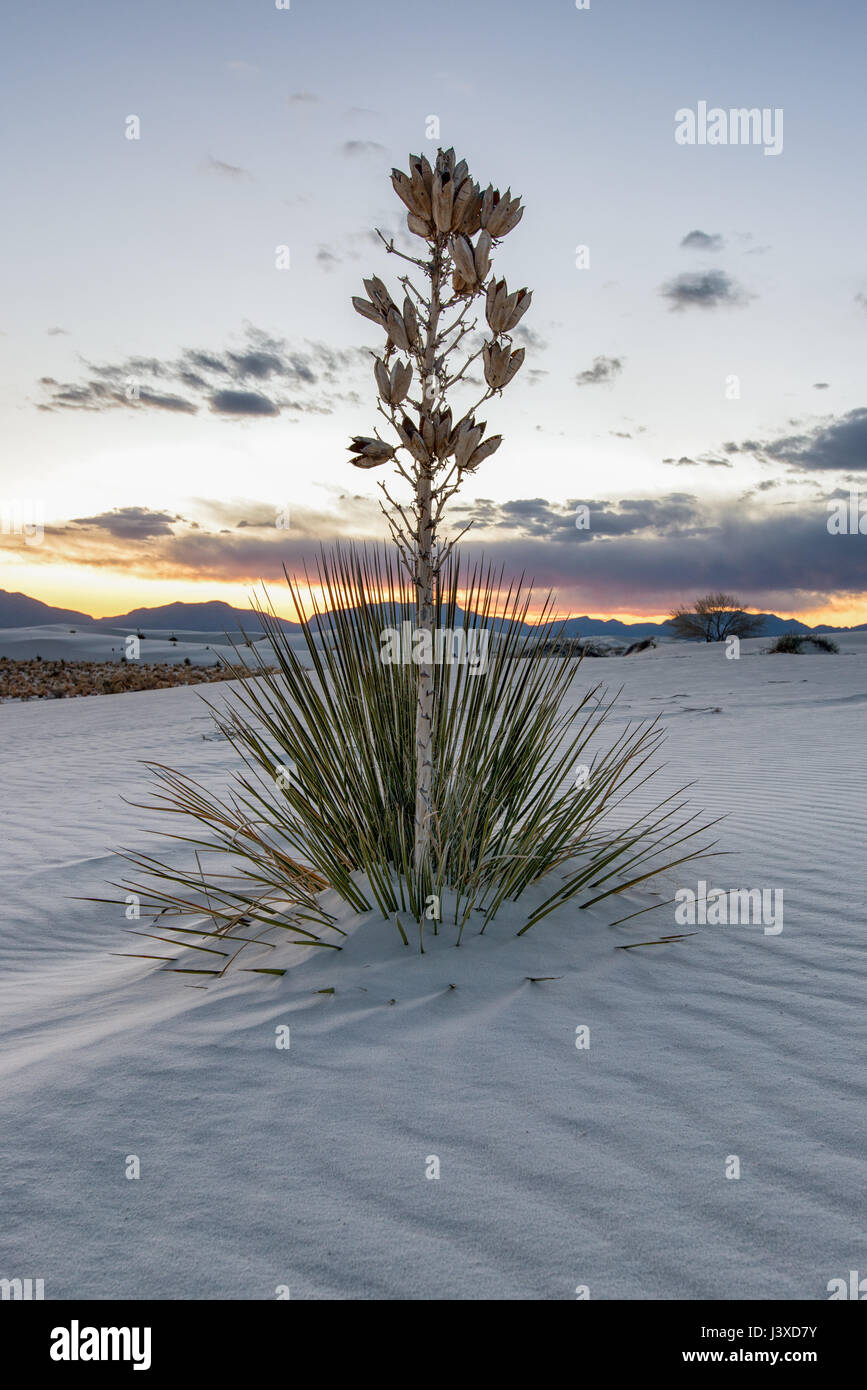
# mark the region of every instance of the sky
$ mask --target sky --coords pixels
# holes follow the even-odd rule
[[[334,540],[384,538],[375,472],[351,467],[348,440],[377,426],[371,352],[378,330],[350,306],[366,275],[395,286],[398,272],[374,228],[418,254],[389,176],[416,154],[453,146],[478,182],[522,195],[526,214],[495,253],[496,272],[534,296],[515,338],[527,356],[515,381],[484,413],[504,442],[452,502],[446,535],[473,521],[463,546],[555,590],[560,613],[657,619],[701,592],[725,589],[759,610],[839,625],[867,621],[867,537],[856,529],[859,505],[867,520],[867,191],[864,174],[866,8],[857,0],[732,0],[724,5],[625,0],[402,3],[349,0],[163,0],[45,1],[6,12],[0,69],[5,208],[0,231],[0,587],[99,616],[179,600],[223,599],[242,608],[262,580],[280,612],[292,617],[282,575]],[[744,107],[768,114],[755,142],[699,143],[700,103],[726,113]],[[848,535],[829,532],[829,509],[854,497]],[[578,506],[588,507],[589,526],[575,527]]]

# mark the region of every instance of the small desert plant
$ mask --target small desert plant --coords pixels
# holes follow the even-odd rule
[[[816,635],[791,632],[780,635],[768,650],[769,654],[803,654],[805,644],[809,644],[815,650],[831,654],[839,652],[839,646],[830,639]]]
[[[333,920],[319,897],[329,887],[357,912],[377,907],[387,917],[404,910],[420,925],[426,908],[413,867],[416,792],[413,748],[416,690],[414,663],[383,661],[384,635],[399,629],[413,608],[389,552],[339,551],[323,558],[304,588],[326,596],[301,623],[309,668],[293,650],[272,609],[256,610],[278,665],[275,671],[258,652],[253,670],[238,666],[240,688],[227,708],[211,713],[245,764],[227,801],[172,769],[153,764],[160,809],[192,819],[199,833],[170,836],[195,848],[195,868],[178,869],[146,855],[127,853],[124,857],[148,878],[116,885],[140,893],[145,908],[211,918],[212,930],[194,928],[198,937],[230,935],[237,928],[283,927],[298,941],[333,946]],[[518,584],[505,592],[488,569],[463,574],[456,558],[441,571],[434,598],[443,631],[460,631],[459,594],[469,632],[488,634],[486,670],[478,673],[466,662],[435,664],[435,751],[430,890],[462,931],[474,909],[483,930],[502,904],[540,884],[523,931],[568,900],[586,907],[706,851],[695,840],[707,827],[686,813],[678,791],[631,815],[623,802],[656,774],[647,764],[663,737],[657,723],[627,726],[604,747],[599,736],[612,705],[598,685],[567,703],[580,663],[548,658],[537,643],[538,631],[524,626],[532,595]],[[200,855],[216,853],[225,871],[203,873]],[[288,580],[297,610],[303,612],[301,585]],[[549,600],[543,612],[543,628],[554,629]],[[578,783],[575,764],[591,771]]]
[[[681,607],[675,610],[668,620],[677,637],[684,639],[696,639],[708,642],[722,641],[732,635],[744,638],[755,636],[760,633],[763,622],[762,616],[746,612],[739,599],[726,593],[713,593],[696,599],[691,607]]]

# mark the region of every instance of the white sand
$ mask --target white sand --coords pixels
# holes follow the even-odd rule
[[[148,790],[139,759],[154,758],[220,784],[232,764],[228,744],[201,738],[210,728],[198,690],[183,688],[85,700],[10,704],[0,710],[3,844],[0,1008],[3,1184],[0,1275],[45,1278],[47,1297],[270,1298],[285,1284],[294,1298],[571,1298],[582,1283],[594,1298],[826,1298],[828,1280],[867,1266],[864,1214],[865,992],[867,635],[840,636],[841,656],[762,657],[754,640],[731,662],[720,647],[669,646],[621,660],[585,663],[587,679],[624,685],[623,717],[665,716],[672,779],[698,781],[693,796],[711,814],[729,814],[721,836],[732,855],[686,872],[676,883],[785,889],[785,929],[775,937],[758,926],[676,927],[671,906],[614,929],[607,924],[651,895],[612,900],[587,914],[569,908],[515,940],[525,914],[516,909],[454,951],[448,926],[423,958],[401,946],[395,927],[359,918],[344,952],[311,952],[282,979],[236,972],[214,987],[109,952],[161,947],[124,934],[121,910],[74,900],[124,872],[108,846],[158,847],[145,814],[122,804]],[[616,946],[689,929],[697,934],[675,943],[622,951]],[[275,1028],[291,1025],[291,1050],[275,1048]],[[140,1156],[141,1180],[124,1178],[128,1154]],[[575,1049],[576,1026],[590,1026],[590,1050]],[[726,1156],[740,1157],[741,1179],[725,1179]],[[429,1155],[440,1158],[440,1180],[424,1177]]]

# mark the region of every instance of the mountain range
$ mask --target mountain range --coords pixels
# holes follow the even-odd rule
[[[255,613],[237,608],[217,600],[200,603],[175,602],[157,607],[135,609],[125,614],[95,618],[82,612],[51,606],[24,594],[0,590],[0,629],[68,623],[99,630],[128,632],[140,629],[155,632],[189,631],[222,633],[235,632],[241,627],[249,634],[260,632]],[[562,634],[569,637],[602,636],[618,637],[634,641],[656,636],[671,636],[667,624],[650,622],[625,623],[618,620],[582,616],[564,620]],[[762,614],[763,624],[760,636],[774,636],[787,632],[834,632],[867,630],[867,623],[859,624],[851,629],[827,626],[811,627],[795,619],[782,618],[774,614]],[[278,622],[284,630],[297,633],[301,631],[300,624],[279,617]]]

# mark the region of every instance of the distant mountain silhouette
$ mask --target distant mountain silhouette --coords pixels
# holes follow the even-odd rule
[[[261,632],[261,626],[254,611],[235,608],[225,602],[216,600],[200,603],[177,602],[150,608],[139,608],[124,614],[96,619],[84,613],[51,606],[26,595],[0,590],[0,628],[26,627],[70,622],[87,628],[128,633],[139,628],[155,632],[235,632],[241,627],[249,634]],[[672,636],[668,625],[651,622],[624,623],[615,619],[592,618],[587,615],[563,620],[561,631],[566,637],[607,636],[633,641],[655,636]],[[785,619],[773,614],[762,614],[763,624],[760,636],[775,636],[788,632],[838,632],[867,630],[867,622],[848,628],[825,626],[811,627],[794,619]],[[284,630],[297,633],[302,630],[299,624],[279,617],[278,622]],[[495,632],[502,625],[498,619],[491,624]],[[458,610],[457,623],[463,624],[463,614]],[[404,617],[410,618],[410,609],[407,605]],[[524,630],[532,630],[532,625],[522,624]]]

